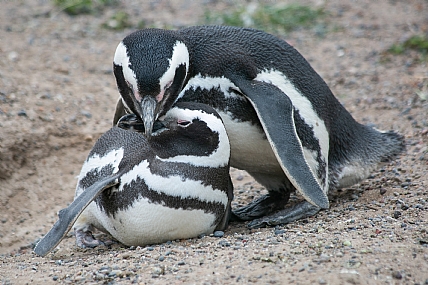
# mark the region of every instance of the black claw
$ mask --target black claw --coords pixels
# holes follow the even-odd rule
[[[258,228],[262,228],[267,227],[267,222],[263,221],[259,220],[261,219],[258,219],[254,220],[248,223],[247,227],[253,229]]]

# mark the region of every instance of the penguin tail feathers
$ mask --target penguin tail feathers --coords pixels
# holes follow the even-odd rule
[[[393,159],[405,151],[405,141],[404,136],[401,135],[393,131],[387,131],[385,132],[381,132],[381,138],[382,142],[381,142],[383,153],[380,158],[381,163],[382,162],[387,162]]]
[[[405,149],[405,141],[403,136],[393,131],[380,131],[367,126],[360,125],[358,132],[359,136],[354,136],[353,139],[347,141],[349,144],[346,149],[343,148],[335,153],[336,157],[334,155],[335,163],[330,163],[330,175],[331,179],[330,188],[341,188],[348,187],[359,182],[369,176],[372,171],[381,164],[392,160],[402,153]]]

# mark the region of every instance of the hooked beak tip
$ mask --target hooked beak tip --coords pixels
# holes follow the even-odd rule
[[[147,139],[150,139],[151,137],[151,130],[149,133],[146,128],[144,134]]]
[[[154,122],[155,121],[156,101],[155,99],[148,96],[142,100],[141,105],[141,116],[140,116],[144,124],[145,130],[144,135],[148,138],[152,137],[151,136]]]

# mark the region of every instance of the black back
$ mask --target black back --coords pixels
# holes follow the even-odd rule
[[[224,76],[233,81],[246,80],[251,81],[262,71],[277,70],[284,74],[298,91],[309,100],[315,112],[324,122],[329,134],[330,147],[329,156],[329,164],[330,172],[337,172],[336,170],[353,161],[359,160],[362,166],[377,162],[385,158],[393,156],[403,150],[404,146],[402,137],[393,133],[382,133],[356,122],[346,109],[340,104],[324,81],[315,71],[299,52],[283,40],[262,31],[246,28],[219,26],[197,26],[174,31],[155,29],[150,29],[139,31],[128,36],[123,42],[139,41],[142,34],[162,41],[162,47],[160,52],[154,52],[158,57],[167,58],[171,56],[171,51],[164,52],[164,48],[172,50],[172,46],[177,40],[185,43],[189,50],[190,56],[190,67],[187,79],[199,75],[203,76],[220,77]],[[248,100],[239,100],[223,97],[220,90],[213,89],[209,90],[199,89],[186,91],[179,101],[194,101],[210,105],[219,110],[228,111],[233,119],[238,118],[243,121],[248,121],[260,125],[257,115]],[[298,134],[304,146],[310,148],[316,144],[306,139],[305,133],[311,132],[296,111],[294,117]],[[127,47],[130,58],[141,58],[141,53],[136,49]],[[146,74],[147,76],[159,78],[162,74]],[[141,78],[136,69],[137,78]]]

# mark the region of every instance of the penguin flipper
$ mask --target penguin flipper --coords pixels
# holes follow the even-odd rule
[[[272,215],[253,220],[247,226],[250,228],[258,228],[268,226],[273,226],[290,223],[298,220],[312,216],[319,212],[322,209],[306,201],[303,201],[291,207],[282,210]]]
[[[127,113],[125,105],[123,103],[122,98],[119,98],[117,102],[115,111],[113,121],[113,126],[115,126],[121,117],[122,117],[129,113]]]
[[[217,225],[215,229],[215,231],[224,231],[227,227],[229,223],[229,222],[232,218],[233,215],[232,210],[231,204],[233,199],[233,184],[231,179],[229,175],[229,177],[227,194],[228,196],[228,202],[226,208],[225,213],[222,219]]]
[[[38,243],[34,249],[35,253],[40,256],[45,256],[57,246],[69,231],[79,216],[92,201],[104,190],[118,184],[117,180],[120,176],[120,174],[116,174],[97,182],[84,190],[68,207],[61,210],[58,212],[59,219],[50,230]]]
[[[274,153],[285,174],[297,190],[303,195],[306,200],[317,207],[325,209],[329,207],[329,203],[327,195],[318,182],[310,168],[304,156],[302,144],[297,134],[294,121],[294,108],[292,102],[288,96],[277,87],[269,83],[258,81],[250,81],[241,79],[233,80],[236,85],[250,102],[255,110]]]

